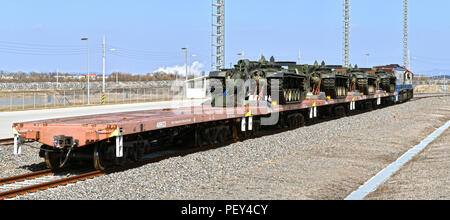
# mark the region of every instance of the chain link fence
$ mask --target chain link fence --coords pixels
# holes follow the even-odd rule
[[[450,82],[450,79],[446,79],[442,78],[443,79],[423,80],[417,80],[413,82],[414,90],[415,94],[437,94],[448,93],[448,86]]]
[[[151,82],[139,83],[122,83],[118,85],[114,83],[107,83],[103,98],[102,83],[91,83],[90,90],[88,95],[87,83],[63,83],[59,84],[53,83],[32,83],[27,85],[23,84],[0,84],[0,111],[30,110],[35,109],[56,108],[82,106],[88,105],[89,102],[91,105],[112,104],[124,104],[163,101],[167,101],[177,99],[183,99],[185,96],[184,82]]]

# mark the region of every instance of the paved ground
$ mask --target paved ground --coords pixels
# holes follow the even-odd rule
[[[84,116],[87,115],[108,113],[132,111],[155,109],[171,108],[185,106],[197,105],[201,103],[201,100],[197,100],[193,101],[178,101],[158,102],[134,104],[118,105],[95,106],[91,107],[85,107],[69,108],[57,109],[35,110],[31,111],[9,112],[0,112],[0,139],[12,137],[12,124],[14,123],[30,121],[41,120],[64,117]]]
[[[374,200],[450,200],[450,130],[447,130],[443,135],[428,146],[425,150],[385,183],[378,188],[379,189],[365,199]]]

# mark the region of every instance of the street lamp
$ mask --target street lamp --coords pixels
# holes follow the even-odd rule
[[[105,104],[105,92],[106,88],[105,84],[106,80],[105,78],[106,74],[106,38],[107,37],[103,36],[103,55],[102,59],[103,63],[103,66],[102,71],[103,69],[102,76],[102,92],[101,103],[102,105]]]
[[[87,74],[88,82],[88,92],[87,96],[88,101],[88,105],[90,105],[90,47],[89,38],[83,38],[80,40],[85,41],[87,41],[88,47],[88,55],[87,53],[88,61],[88,70]]]
[[[245,58],[245,53],[243,50],[242,52],[237,54],[237,55],[242,57],[241,58],[243,61]]]
[[[366,62],[368,68],[369,66],[369,59],[370,53],[365,54],[366,57]]]
[[[188,50],[189,51],[188,47],[184,47],[186,48],[180,48],[186,52],[186,81],[188,81],[189,67],[189,54]]]

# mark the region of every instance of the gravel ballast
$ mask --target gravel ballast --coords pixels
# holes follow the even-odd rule
[[[13,146],[0,146],[0,178],[4,178],[13,176],[17,175],[26,174],[35,171],[42,170],[46,168],[46,166],[42,158],[39,158],[39,147],[42,145],[38,143],[31,143],[26,145],[34,146],[32,148],[27,146],[23,146],[22,150],[24,154],[17,156],[13,154]]]
[[[23,196],[17,198],[20,199],[145,199],[343,199],[365,182],[445,123],[450,119],[450,97],[424,99],[386,108],[363,114],[331,121],[291,131],[237,143],[222,148],[170,159],[138,168],[97,178],[83,182]],[[2,164],[0,175],[6,176],[15,172],[24,172],[23,166],[42,166],[42,161],[33,150],[27,151],[17,160],[12,154],[12,147],[5,147],[0,149],[0,160]]]

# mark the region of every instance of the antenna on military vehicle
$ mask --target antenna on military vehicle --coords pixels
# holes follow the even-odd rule
[[[345,1],[344,6],[344,67],[349,67],[349,63],[350,63],[349,57],[350,49],[349,50],[350,44],[350,20],[350,5],[349,0],[343,0]]]
[[[211,66],[212,70],[219,70],[225,68],[225,0],[212,0],[212,57]]]

